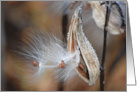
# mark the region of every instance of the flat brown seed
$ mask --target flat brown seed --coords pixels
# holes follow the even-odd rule
[[[86,78],[87,78],[87,76],[85,72],[79,68],[78,67],[76,68],[79,73]]]
[[[63,60],[62,60],[60,65],[59,63],[59,68],[65,68],[65,64]]]
[[[79,64],[79,68],[82,70],[86,69],[85,68],[82,64]]]
[[[33,65],[35,66],[39,66],[39,63],[35,61],[33,61]]]

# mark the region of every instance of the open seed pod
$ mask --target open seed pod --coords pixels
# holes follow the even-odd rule
[[[95,84],[100,72],[100,66],[99,61],[95,52],[95,51],[90,43],[83,32],[82,20],[81,15],[82,9],[81,7],[83,6],[79,6],[75,11],[71,21],[71,23],[68,34],[68,40],[67,38],[68,42],[67,47],[70,52],[73,53],[77,50],[81,51],[80,52],[81,57],[79,63],[77,68],[76,66],[76,70],[78,74],[85,82],[89,83],[89,85]]]

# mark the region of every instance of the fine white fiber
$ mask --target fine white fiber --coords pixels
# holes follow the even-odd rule
[[[74,70],[75,68],[76,67],[77,67],[80,60],[79,53],[80,55],[79,51],[76,51],[73,53],[68,52],[67,48],[65,43],[63,42],[58,38],[55,35],[47,33],[47,32],[39,32],[34,31],[34,33],[30,33],[29,36],[30,37],[26,39],[29,41],[25,42],[25,41],[23,42],[21,47],[19,48],[22,50],[17,52],[17,53],[25,58],[28,63],[32,65],[32,69],[36,70],[36,71],[32,76],[36,78],[39,77],[48,70],[49,71],[53,71],[53,75],[54,77],[64,81],[70,78],[76,74]],[[62,61],[65,65],[65,67],[59,67]],[[73,58],[76,57],[75,59]]]

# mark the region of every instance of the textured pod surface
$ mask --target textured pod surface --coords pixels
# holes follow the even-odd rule
[[[91,45],[83,32],[82,22],[81,15],[82,10],[81,5],[75,12],[72,18],[72,20],[68,35],[68,49],[70,52],[74,52],[76,50],[80,50],[81,57],[80,62],[80,64],[76,69],[79,75],[85,82],[89,83],[89,85],[95,84],[96,81],[98,77],[100,69],[100,67],[98,59],[94,49],[93,49],[92,45]],[[85,70],[79,66],[84,66]]]

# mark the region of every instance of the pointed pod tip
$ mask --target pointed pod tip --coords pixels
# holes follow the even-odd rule
[[[80,16],[82,12],[82,7],[84,6],[81,5],[76,9],[74,14],[76,15],[74,16]]]

